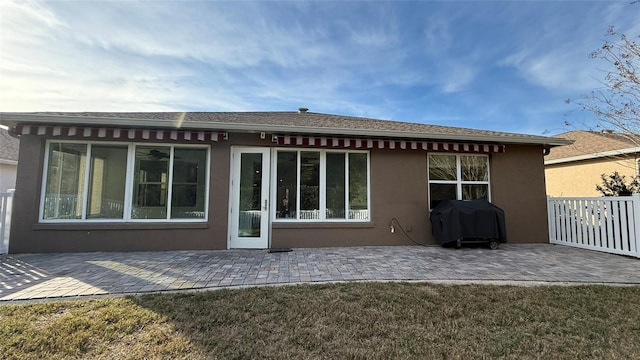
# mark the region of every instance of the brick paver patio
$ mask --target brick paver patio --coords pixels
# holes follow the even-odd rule
[[[292,252],[272,253],[262,250],[178,251],[164,252],[41,254],[0,255],[0,301],[32,300],[114,294],[118,295],[150,292],[291,283],[347,281],[383,281],[390,280],[456,282],[564,283],[640,284],[640,260],[632,258],[549,244],[527,245],[503,245],[497,251],[481,248],[452,249],[437,247],[405,246],[296,249]]]

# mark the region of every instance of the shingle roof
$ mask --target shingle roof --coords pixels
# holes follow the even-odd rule
[[[555,160],[609,152],[618,150],[631,149],[640,147],[640,136],[635,136],[613,132],[599,132],[578,130],[556,135],[558,137],[566,139],[573,140],[573,144],[555,147],[551,150],[550,154],[545,157],[545,161]]]
[[[7,161],[18,161],[19,145],[19,140],[9,135],[8,131],[0,128],[0,161],[4,160]]]
[[[116,120],[128,120],[139,122],[144,119],[150,122],[160,121],[181,126],[183,128],[209,126],[213,129],[225,130],[225,125],[255,125],[256,130],[260,131],[260,126],[275,126],[293,132],[298,128],[312,128],[328,130],[336,134],[351,135],[360,130],[366,130],[410,133],[424,135],[425,139],[428,135],[455,136],[482,136],[499,138],[504,141],[516,138],[525,141],[530,138],[533,143],[542,143],[546,141],[557,141],[557,139],[541,136],[465,128],[375,119],[359,117],[306,112],[188,112],[184,113],[176,112],[44,112],[42,113],[0,113],[0,123],[8,123],[3,119],[17,115],[21,116],[46,117],[51,121],[57,118],[71,120],[84,118],[102,122],[105,126]]]

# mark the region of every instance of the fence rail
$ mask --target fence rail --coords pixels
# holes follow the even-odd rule
[[[11,191],[9,192],[0,192],[0,254],[7,253],[8,249],[9,241],[9,237],[11,218],[12,203],[13,197],[13,192]]]
[[[550,243],[559,244],[629,256],[640,257],[640,193],[632,196],[616,197],[562,198],[548,198],[549,233]]]

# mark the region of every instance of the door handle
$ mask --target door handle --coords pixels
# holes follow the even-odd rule
[[[266,198],[264,201],[264,205],[263,210],[268,210],[268,201]]]

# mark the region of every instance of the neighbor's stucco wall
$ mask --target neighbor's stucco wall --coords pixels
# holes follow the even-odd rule
[[[559,197],[602,196],[602,194],[596,190],[596,185],[602,184],[601,174],[611,174],[617,170],[621,175],[625,175],[628,179],[638,173],[636,166],[636,158],[630,157],[626,159],[620,159],[602,158],[565,163],[546,165],[545,171],[546,181],[546,191],[549,196]]]
[[[135,251],[143,250],[212,249],[227,249],[230,159],[231,146],[272,146],[269,136],[262,141],[257,134],[230,134],[230,140],[212,144],[210,173],[209,222],[204,224],[173,224],[169,223],[139,224],[38,224],[38,217],[45,139],[27,134],[21,139],[21,160],[15,197],[14,217],[9,252]],[[373,149],[370,156],[371,186],[371,221],[362,223],[274,223],[272,231],[272,247],[299,247],[389,245],[413,244],[396,225],[395,233],[390,232],[391,219],[396,218],[412,239],[419,243],[433,245],[437,244],[431,235],[427,196],[427,169],[426,152],[419,150],[387,150]],[[491,190],[493,202],[505,210],[508,241],[514,243],[548,242],[543,159],[541,146],[507,145],[505,153],[491,155]]]
[[[7,192],[8,189],[15,189],[17,170],[17,165],[11,164],[0,163],[0,192]]]

